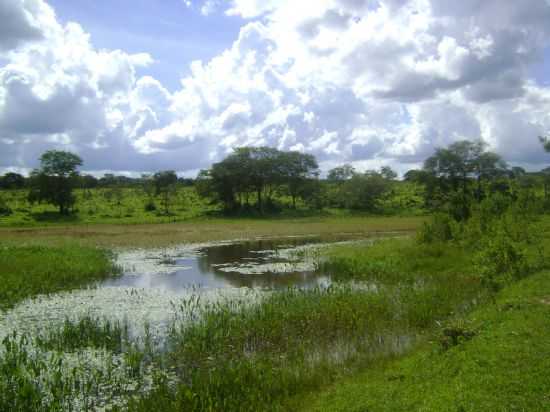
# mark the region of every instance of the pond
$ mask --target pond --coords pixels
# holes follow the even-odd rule
[[[122,276],[103,282],[101,286],[110,287],[129,287],[141,289],[160,289],[172,292],[176,292],[195,287],[210,289],[239,288],[244,287],[258,289],[278,289],[292,287],[314,287],[329,284],[329,278],[316,270],[323,249],[329,246],[354,242],[368,242],[373,240],[352,240],[342,237],[323,238],[311,236],[277,239],[261,239],[193,245],[184,245],[167,249],[122,251],[118,256],[118,263],[122,270]]]
[[[134,331],[139,334],[143,331],[143,325],[148,324],[157,336],[162,336],[172,320],[180,300],[199,294],[204,302],[246,296],[251,301],[266,292],[291,287],[307,288],[330,285],[330,277],[315,270],[322,260],[325,249],[336,244],[363,243],[367,244],[383,236],[398,237],[398,233],[387,233],[366,239],[359,239],[349,235],[293,237],[278,239],[259,239],[182,245],[161,249],[122,250],[118,252],[117,263],[122,269],[121,275],[86,288],[27,299],[6,313],[0,313],[0,339],[14,329],[30,332],[59,325],[66,319],[78,319],[85,315],[128,322]]]

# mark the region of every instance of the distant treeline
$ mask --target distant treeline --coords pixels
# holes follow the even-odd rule
[[[154,174],[148,175],[142,175],[139,177],[128,177],[123,175],[105,174],[99,178],[89,174],[78,175],[76,182],[76,187],[84,189],[103,188],[111,188],[115,186],[126,188],[134,188],[143,186],[145,182],[151,179]],[[9,172],[0,177],[0,189],[10,190],[13,189],[22,189],[30,187],[31,177],[26,177],[17,173]],[[190,178],[177,178],[177,182],[184,186],[193,186],[195,179]]]
[[[408,171],[400,182],[396,173],[388,165],[378,170],[357,171],[352,165],[347,164],[331,169],[323,179],[314,156],[295,151],[283,151],[268,147],[241,147],[209,169],[200,171],[196,179],[178,178],[174,171],[162,171],[137,178],[107,174],[100,178],[89,175],[81,175],[77,170],[83,163],[79,157],[69,152],[49,151],[42,155],[40,168],[33,171],[29,178],[16,173],[7,173],[0,178],[0,189],[27,189],[29,202],[49,203],[57,206],[62,214],[70,213],[75,201],[72,191],[77,188],[87,190],[99,188],[136,188],[147,196],[147,210],[157,210],[156,201],[167,215],[178,187],[189,186],[194,188],[199,196],[228,213],[274,213],[284,208],[320,210],[324,208],[342,208],[384,213],[384,200],[396,192],[397,188],[407,184],[419,189],[414,191],[421,194],[423,209],[427,211],[450,210],[457,219],[467,218],[472,202],[478,203],[491,194],[498,193],[513,197],[520,191],[530,190],[535,197],[542,199],[545,208],[550,209],[550,167],[530,174],[520,167],[509,167],[498,154],[488,151],[484,142],[463,140],[437,150],[424,163],[421,169]],[[419,202],[410,200],[402,201],[402,208]],[[544,149],[548,146],[543,138]]]

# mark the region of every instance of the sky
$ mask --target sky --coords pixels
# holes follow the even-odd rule
[[[193,176],[241,146],[268,146],[314,154],[323,170],[351,162],[359,171],[389,165],[401,173],[419,166],[435,149],[463,139],[482,140],[511,164],[537,170],[547,166],[550,156],[543,152],[537,136],[550,134],[550,0],[317,0],[313,1],[275,0],[0,0],[0,172],[13,171],[25,173],[38,166],[40,154],[49,149],[66,150],[79,154],[84,159],[84,170],[98,175],[107,172],[134,175],[161,170],[176,170],[180,175]]]

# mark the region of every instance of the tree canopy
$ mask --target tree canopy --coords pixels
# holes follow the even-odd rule
[[[83,164],[82,159],[75,154],[64,151],[51,150],[44,153],[40,158],[40,168],[35,170],[31,173],[31,190],[29,194],[29,200],[32,202],[36,201],[40,202],[44,201],[52,204],[58,207],[60,214],[68,214],[70,208],[75,204],[75,198],[73,194],[73,190],[77,185],[79,181],[79,174],[77,168]]]
[[[268,147],[244,147],[235,149],[233,153],[220,162],[213,165],[211,169],[201,171],[197,180],[197,189],[202,196],[209,196],[222,203],[226,209],[233,210],[250,207],[253,198],[257,209],[261,212],[267,207],[274,207],[273,197],[276,192],[286,191],[291,197],[295,206],[297,198],[302,197],[302,189],[306,187],[309,180],[317,178],[319,173],[316,159],[311,155],[293,151],[287,152]]]

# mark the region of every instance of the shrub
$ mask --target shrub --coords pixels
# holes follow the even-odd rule
[[[12,214],[13,212],[13,211],[9,206],[5,200],[1,197],[0,198],[0,216],[8,216]]]
[[[449,350],[449,349],[473,338],[477,333],[468,326],[464,321],[459,319],[460,320],[454,320],[449,322],[446,326],[442,328],[441,333],[439,339],[439,343],[444,351]]]
[[[521,243],[515,241],[503,231],[501,230],[491,236],[486,237],[479,245],[480,249],[475,258],[475,264],[477,268],[483,284],[493,290],[497,290],[507,283],[521,278],[527,275],[532,270],[532,266],[528,261],[525,248]]]
[[[152,201],[148,201],[145,205],[144,210],[147,212],[153,212],[157,210],[156,204]]]
[[[454,238],[454,234],[457,229],[457,224],[449,215],[440,213],[441,214],[435,214],[433,220],[429,223],[424,223],[423,227],[419,231],[417,235],[417,240],[421,243],[425,243],[444,242],[452,240]]]

